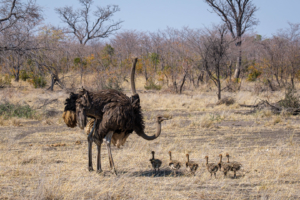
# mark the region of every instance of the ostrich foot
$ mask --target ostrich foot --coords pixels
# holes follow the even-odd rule
[[[117,174],[116,170],[111,170],[112,173],[117,176]]]
[[[99,174],[103,172],[103,170],[101,169],[99,169],[95,172]]]
[[[93,168],[94,167],[88,167],[88,170],[91,171],[89,172],[94,171]]]

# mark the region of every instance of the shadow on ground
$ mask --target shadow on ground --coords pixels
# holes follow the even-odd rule
[[[121,176],[136,177],[176,177],[189,176],[193,176],[188,173],[185,173],[181,171],[177,171],[176,174],[171,170],[169,169],[161,169],[160,171],[155,173],[154,170],[136,171],[127,171],[117,170],[117,176]],[[101,173],[101,175],[106,176],[116,176],[110,171],[105,171]]]

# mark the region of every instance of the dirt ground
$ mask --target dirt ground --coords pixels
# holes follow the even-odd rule
[[[64,100],[69,94],[64,91],[49,92],[37,89],[34,95],[27,90],[3,89],[0,94],[7,96],[11,94],[10,101],[27,104],[43,113],[43,118],[34,120],[20,119],[1,119],[0,132],[0,199],[300,199],[300,166],[299,162],[300,152],[300,133],[299,116],[274,115],[267,111],[261,111],[250,115],[234,114],[235,111],[242,111],[246,109],[239,107],[238,103],[254,103],[257,98],[253,96],[251,92],[243,91],[233,94],[224,92],[224,96],[234,95],[237,102],[229,106],[222,105],[210,107],[206,105],[217,102],[215,92],[202,92],[180,95],[155,92],[140,92],[141,102],[146,123],[146,132],[152,135],[155,131],[155,115],[160,114],[172,116],[172,120],[162,122],[162,135],[154,141],[146,141],[133,133],[122,148],[112,147],[112,152],[118,175],[113,175],[110,171],[106,147],[102,145],[102,168],[104,172],[100,174],[88,171],[87,138],[79,128],[68,128],[61,118]],[[217,172],[217,178],[211,178],[205,167],[205,155],[209,156],[209,162],[219,162],[218,154],[224,155],[228,152],[232,160],[242,163],[243,167],[237,174],[237,179],[233,179],[233,171],[224,179],[222,172]],[[163,163],[159,174],[155,177],[149,161],[152,149],[156,151],[156,158],[161,159]],[[168,166],[169,160],[168,151],[172,151],[173,158],[184,163],[177,175],[172,174]],[[198,163],[199,167],[195,176],[190,175],[185,167],[186,153],[190,153],[190,159]],[[274,101],[283,96],[281,92],[274,92],[270,101]],[[96,169],[96,148],[93,144],[93,164]],[[263,94],[258,98],[264,98],[267,94]]]

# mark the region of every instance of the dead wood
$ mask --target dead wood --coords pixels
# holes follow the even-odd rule
[[[242,107],[254,108],[250,112],[246,112],[242,113],[235,112],[235,114],[250,114],[255,112],[258,110],[268,109],[272,111],[275,114],[279,114],[284,111],[292,115],[296,115],[300,114],[300,108],[290,108],[292,107],[287,108],[280,106],[280,101],[279,101],[275,103],[270,103],[266,100],[260,100],[260,102],[254,105],[238,104]]]

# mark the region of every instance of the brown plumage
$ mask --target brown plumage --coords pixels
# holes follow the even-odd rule
[[[206,162],[206,167],[209,173],[211,173],[211,178],[213,173],[216,179],[216,173],[218,170],[218,165],[214,163],[208,163],[208,156],[205,156]]]
[[[180,169],[181,167],[181,163],[180,162],[176,160],[172,160],[172,158],[171,151],[169,151],[170,160],[169,165],[169,166],[173,171],[176,175],[176,171]]]
[[[120,132],[122,133],[114,134],[113,134],[111,142],[114,143],[112,144],[118,148],[120,148],[120,146],[123,146],[126,141],[127,137],[128,139],[129,134],[126,134],[126,132]],[[95,121],[95,119],[90,119],[87,124],[85,128],[85,132],[88,136],[91,131]]]
[[[62,117],[67,126],[72,128],[76,127],[77,124],[76,115],[75,111],[71,111],[67,110],[68,111],[64,111]]]
[[[63,115],[64,120],[69,127],[73,127],[77,124],[82,130],[87,124],[87,117],[95,118],[95,120],[92,130],[88,136],[88,140],[89,170],[93,170],[92,165],[92,143],[95,142],[98,148],[97,165],[97,171],[101,173],[101,161],[100,157],[101,145],[104,140],[107,146],[110,164],[111,167],[114,171],[116,173],[111,153],[111,148],[110,146],[111,142],[117,146],[123,145],[127,138],[133,131],[146,140],[153,140],[159,137],[161,130],[161,122],[167,119],[161,116],[157,116],[156,123],[157,121],[157,129],[155,135],[149,136],[144,131],[145,127],[141,108],[139,95],[136,93],[134,79],[135,69],[137,61],[135,57],[131,73],[131,83],[133,96],[129,97],[122,93],[116,90],[104,90],[97,92],[91,92],[82,88],[78,94],[71,93],[69,98],[66,99],[64,112],[67,113]],[[74,118],[74,114],[66,114],[69,113],[76,113]]]
[[[162,163],[162,161],[158,159],[155,159],[155,154],[154,156],[155,152],[154,151],[150,152],[152,153],[152,159],[150,159],[150,161],[156,175],[156,168],[159,172],[159,169]]]
[[[224,179],[227,174],[227,172],[231,170],[231,167],[228,163],[222,162],[222,154],[219,154],[220,160],[218,164],[219,170],[223,172],[224,174]]]
[[[195,175],[195,173],[198,168],[198,164],[194,162],[189,160],[189,154],[186,154],[187,160],[186,164],[186,168],[193,174]]]
[[[238,178],[236,176],[236,171],[240,170],[242,166],[242,164],[238,162],[235,161],[229,162],[229,155],[230,154],[226,153],[226,156],[228,160],[227,163],[230,165],[231,169],[230,170],[234,172],[234,178]]]
[[[83,131],[87,134],[85,135],[89,135],[89,134],[91,131],[93,127],[95,120],[96,119],[90,119],[87,124],[85,128],[85,131]]]

